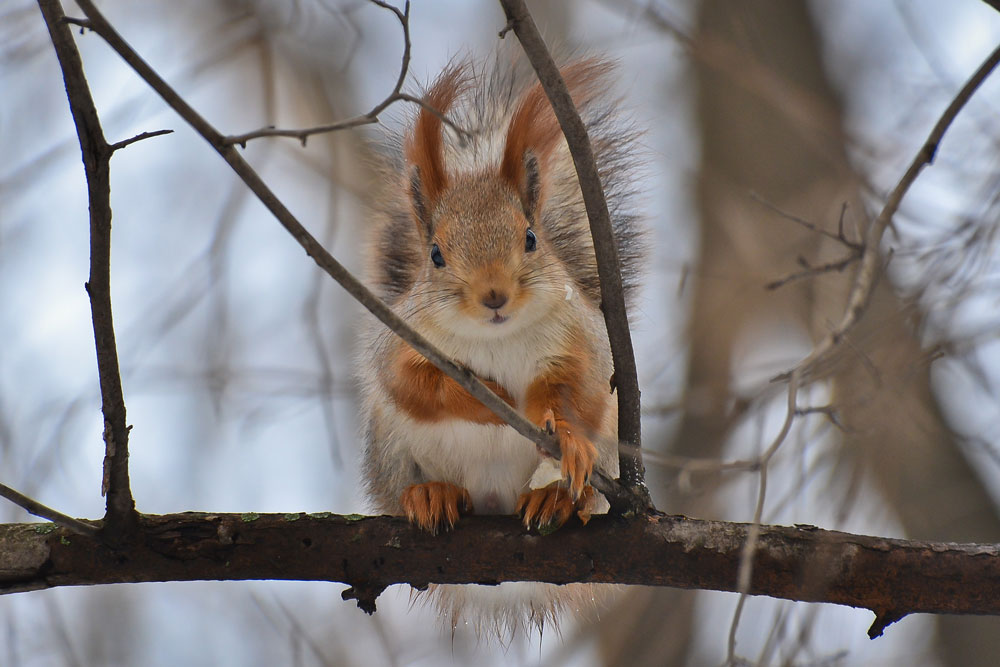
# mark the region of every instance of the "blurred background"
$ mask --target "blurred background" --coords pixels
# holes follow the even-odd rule
[[[1000,14],[978,0],[800,2],[796,0],[554,0],[529,3],[548,39],[572,49],[607,54],[621,61],[620,94],[645,133],[644,208],[654,234],[652,264],[634,314],[649,485],[659,509],[698,517],[749,521],[757,498],[758,475],[724,463],[752,458],[768,446],[784,415],[783,387],[768,380],[796,364],[840,319],[854,272],[847,241],[857,241],[959,87],[1000,40]],[[131,436],[132,485],[139,511],[364,512],[351,359],[360,308],[321,272],[218,157],[93,34],[75,35],[109,142],[167,127],[175,132],[130,146],[112,158],[113,304]],[[997,234],[1000,193],[1000,82],[991,79],[973,98],[906,199],[883,243],[888,267],[861,322],[819,379],[799,393],[801,415],[770,466],[764,521],[928,540],[1000,542],[1000,367]],[[400,586],[385,591],[372,618],[341,599],[338,583],[238,582],[125,585],[37,592],[0,598],[0,664],[9,665],[716,665],[724,661],[737,595],[635,587],[591,626],[567,619],[562,630],[496,647],[461,627],[453,637]],[[79,150],[53,48],[34,2],[6,0],[0,14],[0,480],[73,516],[100,517],[102,422],[89,308],[87,198]],[[226,134],[267,126],[308,127],[364,113],[392,91],[402,51],[401,28],[392,13],[361,0],[105,0],[100,7],[121,33],[190,103]],[[736,631],[736,654],[751,665],[993,665],[1000,654],[1000,621],[991,618],[912,616],[868,641],[871,611],[750,598]],[[255,139],[244,153],[293,212],[343,263],[358,271],[371,173],[365,165],[381,134],[377,126],[308,139]],[[456,54],[489,55],[505,20],[495,1],[416,2],[412,10],[411,93]],[[36,520],[13,505],[2,503],[0,522]],[[413,110],[397,104],[381,120],[396,126]]]

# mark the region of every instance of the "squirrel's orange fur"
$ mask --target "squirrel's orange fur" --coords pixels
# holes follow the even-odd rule
[[[455,383],[382,326],[370,321],[359,358],[366,443],[364,469],[368,490],[379,511],[405,515],[420,528],[433,532],[454,527],[463,513],[520,514],[527,528],[556,527],[577,516],[583,521],[607,504],[587,483],[595,465],[614,476],[617,472],[617,404],[609,383],[613,368],[603,319],[592,241],[572,161],[547,98],[524,61],[504,61],[501,54],[492,69],[461,63],[447,67],[424,97],[427,104],[469,133],[460,137],[432,111],[421,107],[410,129],[395,140],[395,149],[384,165],[384,188],[374,197],[372,240],[368,253],[370,279],[382,298],[441,350],[474,373],[509,404],[533,422],[558,434],[561,459],[556,465]],[[632,204],[634,135],[608,95],[611,64],[589,58],[567,65],[561,70],[591,137],[608,201],[628,294],[634,290],[642,243]],[[434,594],[454,626],[466,620],[502,634],[552,621],[560,607],[595,598],[593,586],[509,583],[494,587],[437,586]]]
[[[394,372],[387,386],[390,395],[397,405],[415,419],[422,422],[438,422],[444,420],[457,419],[480,424],[504,424],[503,420],[493,413],[458,384],[401,340],[397,343],[400,349],[396,356]],[[504,388],[486,379],[485,385],[513,406],[513,401]]]
[[[524,174],[524,155],[531,150],[541,161],[543,175],[550,154],[562,137],[560,125],[540,84],[536,84],[525,93],[511,118],[507,131],[505,147],[499,173],[513,188],[519,189],[523,186]],[[610,64],[602,60],[589,59],[563,67],[561,73],[576,107],[585,106],[600,90],[600,85],[606,84],[606,77],[611,69]]]
[[[419,170],[420,176],[427,199],[432,203],[448,185],[447,174],[443,166],[441,127],[443,122],[439,116],[426,108],[422,108],[414,128],[407,143],[406,151],[407,157],[414,167]],[[466,68],[465,64],[456,64],[445,70],[425,97],[424,103],[444,115],[465,86]]]

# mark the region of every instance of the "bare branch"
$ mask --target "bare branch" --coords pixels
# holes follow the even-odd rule
[[[812,414],[820,414],[825,415],[828,421],[835,426],[842,432],[849,432],[848,428],[841,422],[838,410],[835,405],[826,405],[824,406],[815,406],[800,408],[796,408],[796,416],[804,416]]]
[[[778,377],[789,381],[788,396],[788,409],[782,430],[761,459],[758,497],[753,521],[748,531],[740,566],[739,581],[740,596],[730,628],[728,648],[728,661],[731,665],[735,659],[735,636],[746,597],[757,553],[758,538],[766,493],[768,462],[786,436],[793,420],[798,411],[795,398],[800,384],[816,366],[846,339],[846,335],[862,315],[876,284],[881,260],[880,244],[886,230],[901,201],[923,167],[932,162],[937,148],[945,132],[969,98],[1000,62],[1000,46],[984,62],[957,94],[935,125],[927,139],[890,195],[880,214],[870,226],[861,245],[860,266],[851,289],[844,315],[839,325],[818,344],[809,355],[790,372]],[[878,616],[871,632],[877,636],[885,626],[899,619],[897,611],[890,607],[876,612]],[[857,245],[847,240],[843,232],[842,215],[837,239],[853,250],[857,250]],[[813,230],[816,226],[798,220]],[[853,262],[855,258],[851,257],[846,262]]]
[[[799,370],[795,370],[791,377],[787,394],[786,416],[781,428],[769,447],[759,458],[759,470],[758,495],[753,520],[748,528],[745,542],[741,550],[737,582],[737,589],[740,595],[731,624],[728,642],[728,663],[732,664],[735,659],[736,632],[746,598],[751,592],[751,584],[762,531],[762,518],[766,496],[768,467],[771,460],[787,437],[797,413],[797,398],[800,380]]]
[[[67,16],[63,16],[61,19],[62,22],[78,26],[81,28],[80,33],[83,34],[85,29],[90,29],[90,22],[85,19],[81,19]]]
[[[843,219],[846,208],[846,203],[842,208],[840,217],[838,221],[838,233],[834,234],[809,221],[783,210],[779,207],[762,197],[758,193],[751,191],[749,194],[751,198],[782,217],[794,222],[804,227],[809,230],[842,244],[850,250],[860,252],[863,250],[863,244],[851,241],[846,237],[843,227]]]
[[[775,290],[791,282],[832,272],[841,272],[863,256],[864,244],[852,241],[846,237],[843,223],[846,210],[846,203],[842,208],[838,224],[838,232],[834,234],[811,222],[787,212],[762,197],[751,190],[750,197],[762,205],[781,216],[798,224],[813,232],[826,237],[841,244],[848,250],[848,254],[839,260],[829,262],[816,266],[811,265],[805,258],[799,256],[798,261],[804,270],[795,272],[765,284],[765,290]]]
[[[50,508],[31,498],[3,484],[0,484],[0,495],[33,515],[46,519],[75,533],[90,536],[96,536],[100,531],[99,527],[88,524],[80,520],[70,517]]]
[[[61,6],[58,0],[38,0],[62,71],[70,107],[80,143],[88,186],[90,218],[90,276],[85,286],[90,298],[104,420],[105,459],[102,491],[107,497],[104,533],[114,542],[118,542],[133,526],[135,519],[135,506],[129,483],[128,460],[128,427],[113,323],[110,290],[111,211],[110,200],[110,159],[115,149],[106,141],[84,72],[82,62]]]
[[[765,289],[770,290],[778,289],[789,283],[799,280],[818,276],[826,273],[837,272],[842,272],[852,264],[860,259],[862,255],[862,251],[855,251],[841,259],[816,266],[810,265],[804,258],[800,258],[800,264],[804,266],[804,270],[792,273],[783,277],[770,282],[765,285]]]
[[[308,138],[313,135],[332,132],[365,125],[377,123],[378,119],[369,113],[334,123],[302,129],[282,129],[270,126],[240,135],[231,135],[224,138],[225,143],[238,145],[244,149],[248,141],[258,138],[269,137],[290,137],[299,139],[302,146],[306,146]]]
[[[7,593],[63,586],[128,582],[267,579],[339,581],[353,586],[344,597],[356,597],[363,608],[374,610],[377,595],[391,584],[466,583],[494,584],[503,581],[522,581],[616,583],[734,591],[750,525],[668,516],[642,516],[628,521],[595,516],[587,526],[566,525],[552,538],[526,533],[516,517],[476,516],[463,518],[453,530],[434,536],[410,526],[404,518],[345,516],[325,514],[183,514],[139,517],[140,539],[115,552],[90,538],[59,529],[46,533],[29,524],[0,524],[0,592]],[[1000,547],[994,544],[936,543],[862,536],[804,526],[789,527],[759,526],[753,574],[747,589],[748,594],[868,608],[877,614],[870,635],[877,636],[887,623],[912,613],[1000,614]]]
[[[368,289],[327,251],[294,216],[226,138],[199,114],[144,61],[107,21],[90,0],[78,0],[78,5],[91,22],[92,28],[172,108],[214,148],[314,261],[369,311],[416,350],[522,435],[558,459],[560,450],[556,438],[538,428],[492,392],[470,371],[448,358],[417,332]],[[605,495],[617,511],[646,507],[646,502],[596,468],[591,479],[594,486]]]
[[[393,103],[401,101],[415,103],[435,114],[464,140],[471,134],[459,126],[421,99],[401,92],[408,73],[411,54],[411,43],[409,29],[409,1],[405,2],[403,11],[381,0],[368,0],[373,4],[393,12],[399,21],[403,31],[404,47],[399,75],[391,93],[366,113],[343,121],[302,129],[281,129],[270,126],[244,134],[227,136],[224,141],[245,148],[247,142],[253,139],[265,137],[291,137],[299,139],[304,148],[309,137],[317,134],[328,133],[365,125],[378,123],[380,114]]]
[[[590,225],[598,268],[602,300],[601,306],[607,327],[614,365],[614,375],[618,396],[619,440],[624,446],[620,448],[620,478],[623,484],[648,498],[644,483],[644,472],[641,456],[641,415],[637,372],[626,310],[618,255],[606,202],[588,134],[563,80],[523,0],[499,0],[509,21],[505,30],[512,29],[518,38],[544,89],[565,136],[576,168]]]
[[[117,142],[109,146],[109,149],[113,152],[124,148],[139,141],[154,137],[173,133],[173,130],[169,129],[164,129],[150,132],[143,132],[130,138]]]
[[[881,261],[880,245],[885,232],[905,195],[923,168],[932,162],[942,138],[963,107],[1000,62],[1000,47],[998,47],[987,58],[959,91],[940,117],[900,180],[893,189],[879,215],[868,228],[864,241],[864,248],[859,269],[850,293],[843,318],[834,330],[829,333],[797,367],[806,376],[834,351],[859,319],[866,307],[876,283]],[[786,373],[775,379],[787,379],[792,373]]]

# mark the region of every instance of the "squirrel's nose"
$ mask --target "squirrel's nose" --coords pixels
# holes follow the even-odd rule
[[[495,310],[502,308],[507,303],[508,297],[503,291],[499,292],[496,290],[491,290],[481,299],[481,303],[488,308]]]

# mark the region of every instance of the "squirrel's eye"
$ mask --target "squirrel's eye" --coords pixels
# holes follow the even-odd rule
[[[433,244],[430,255],[431,259],[435,266],[435,267],[440,268],[445,266],[445,261],[440,249],[437,244]]]
[[[537,239],[534,233],[531,229],[528,229],[526,233],[525,248],[525,252],[531,252],[535,250],[537,243]]]

